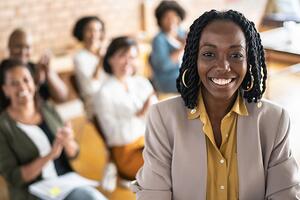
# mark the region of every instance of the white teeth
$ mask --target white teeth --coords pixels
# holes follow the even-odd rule
[[[27,96],[29,92],[25,91],[23,91],[18,94],[19,97],[23,97]]]
[[[231,82],[233,80],[231,79],[224,79],[212,78],[211,80],[215,83],[219,85],[225,85]]]

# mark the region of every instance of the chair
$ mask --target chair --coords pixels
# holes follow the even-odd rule
[[[92,119],[92,122],[97,130],[97,131],[104,142],[109,154],[109,159],[108,163],[115,163],[114,159],[112,155],[112,148],[107,145],[107,140],[104,134],[104,132],[98,120],[97,116],[94,115]],[[124,180],[131,181],[132,181],[131,179],[121,172],[119,171],[117,171],[119,177]]]

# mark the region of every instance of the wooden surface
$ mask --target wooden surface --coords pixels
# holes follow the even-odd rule
[[[287,25],[289,26],[277,28],[266,31],[260,33],[262,42],[267,55],[267,60],[273,62],[281,62],[286,64],[286,66],[300,62],[300,40],[299,35],[300,29],[300,25],[292,24]]]
[[[8,200],[8,193],[6,183],[3,177],[0,175],[0,200]]]
[[[102,139],[99,135],[94,125],[83,116],[71,120],[72,122],[73,128],[75,132],[76,138],[80,146],[80,153],[78,158],[72,162],[72,165],[77,172],[85,177],[99,181],[101,181],[103,176],[104,168],[105,168],[108,156],[106,148],[104,143]],[[115,191],[111,192],[111,193],[103,191],[101,188],[97,188],[111,200],[135,200],[135,195],[127,188],[121,187],[119,184]]]

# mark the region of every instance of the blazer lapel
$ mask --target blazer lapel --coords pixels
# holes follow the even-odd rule
[[[199,118],[192,120],[188,120],[188,124],[187,135],[189,135],[188,142],[189,140],[189,147],[188,145],[189,150],[188,152],[192,154],[193,162],[192,160],[191,168],[187,169],[193,178],[191,178],[189,185],[191,186],[193,195],[192,199],[206,199],[206,194],[207,172],[207,156],[206,143],[205,136],[202,130],[203,125],[199,119]]]
[[[263,162],[262,154],[260,144],[260,137],[256,119],[248,108],[250,115],[248,116],[238,116],[237,129],[237,155],[238,165],[239,187],[239,200],[252,200],[254,199],[259,200],[264,200],[265,186],[265,182]]]

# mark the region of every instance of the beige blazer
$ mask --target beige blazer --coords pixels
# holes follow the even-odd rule
[[[175,97],[152,106],[149,113],[146,131],[146,144],[143,154],[145,163],[136,176],[137,182],[132,185],[132,189],[137,193],[137,200],[206,200],[207,158],[205,136],[202,130],[203,125],[199,119],[187,120],[187,111],[181,97]],[[299,179],[297,174],[298,168],[295,159],[292,157],[288,140],[288,136],[290,127],[290,121],[287,112],[282,108],[266,100],[262,100],[262,107],[258,108],[255,103],[246,103],[249,114],[248,116],[239,116],[237,124],[237,152],[239,184],[239,199],[242,200],[289,200],[300,199],[296,194],[300,191],[299,184]]]

